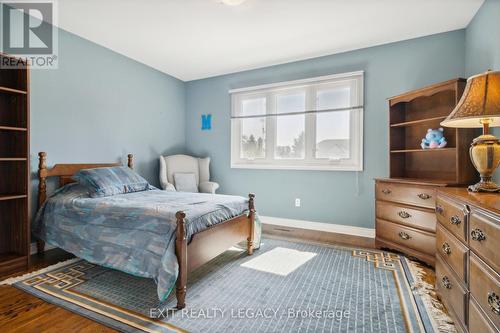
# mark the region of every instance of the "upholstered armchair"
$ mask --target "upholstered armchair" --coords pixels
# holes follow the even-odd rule
[[[218,187],[219,189],[219,184],[210,181],[210,174],[209,170],[210,158],[198,158],[186,155],[174,155],[170,156],[160,156],[160,182],[161,186],[164,190],[175,191],[214,193]],[[192,186],[186,186],[186,183],[189,183],[190,178],[192,178]],[[182,180],[183,184],[179,184]],[[175,183],[177,179],[178,184]]]

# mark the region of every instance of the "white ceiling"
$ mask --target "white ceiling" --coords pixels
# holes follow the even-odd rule
[[[213,0],[59,0],[58,7],[60,27],[182,80],[187,81],[299,60],[459,29],[466,27],[484,0],[248,0],[240,6],[223,5]]]

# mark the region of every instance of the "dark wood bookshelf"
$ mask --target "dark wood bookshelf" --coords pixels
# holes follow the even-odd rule
[[[30,247],[29,194],[30,189],[29,181],[29,66],[20,66],[16,68],[0,68],[0,277],[11,275],[18,272],[26,271],[29,266]],[[0,53],[0,61],[11,56]]]

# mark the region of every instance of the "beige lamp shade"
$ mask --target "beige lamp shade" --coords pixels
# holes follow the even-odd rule
[[[487,71],[487,72],[470,77],[467,82],[463,95],[453,111],[440,125],[447,127],[466,128],[479,128],[483,127],[483,122],[487,122],[491,128],[500,126],[500,71]]]

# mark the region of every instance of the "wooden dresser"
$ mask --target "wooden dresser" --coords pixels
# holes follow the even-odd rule
[[[376,247],[394,249],[421,260],[434,266],[435,260],[435,248],[436,218],[434,210],[436,198],[436,184],[414,181],[391,179],[377,179],[375,191],[376,201]]]
[[[500,324],[500,194],[470,193],[464,188],[446,188],[437,190],[436,207],[436,214],[438,221],[436,239],[436,290],[449,311],[460,331],[475,333],[490,332],[499,332]]]
[[[375,188],[376,208],[376,244],[378,248],[393,249],[419,259],[431,265],[435,264],[435,248],[436,218],[434,212],[437,188],[474,183],[479,178],[470,161],[468,151],[471,142],[478,133],[473,129],[465,129],[445,128],[443,133],[447,141],[446,147],[435,149],[422,149],[420,145],[429,128],[438,129],[441,123],[452,111],[462,95],[465,84],[465,79],[453,79],[389,98],[389,154],[390,178],[376,180]]]

